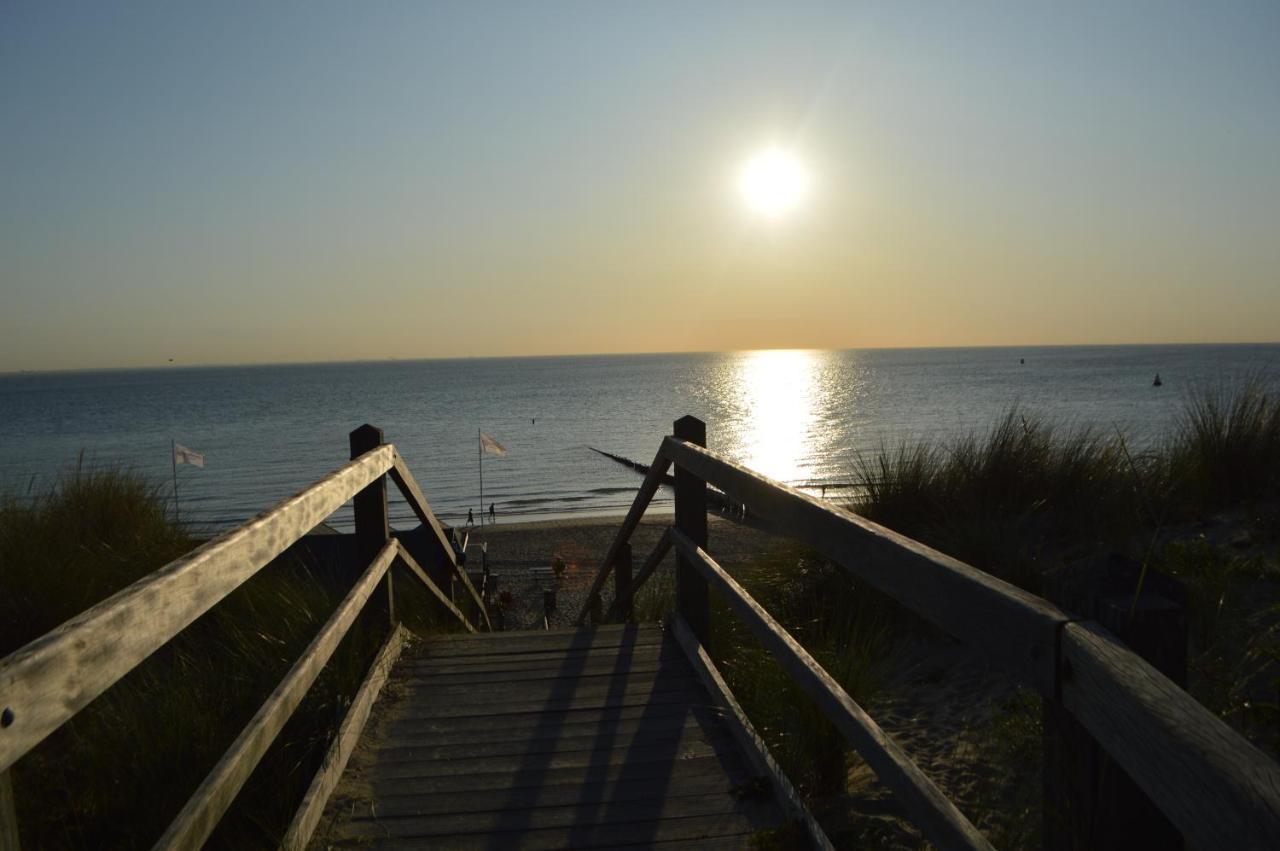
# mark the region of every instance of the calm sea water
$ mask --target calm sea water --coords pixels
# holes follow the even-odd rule
[[[347,433],[365,421],[380,426],[404,455],[438,514],[455,523],[479,503],[477,428],[506,445],[507,457],[484,457],[484,503],[495,502],[500,520],[624,512],[640,480],[636,474],[590,451],[591,446],[648,463],[676,417],[691,412],[707,421],[711,447],[787,483],[837,496],[856,455],[898,443],[985,430],[1014,403],[1061,423],[1122,429],[1137,446],[1150,445],[1172,429],[1187,393],[1265,370],[1269,381],[1280,380],[1280,345],[1255,345],[760,352],[462,360],[0,375],[0,488],[13,494],[37,491],[84,453],[87,463],[128,465],[169,485],[171,438],[206,454],[206,468],[178,467],[178,492],[184,517],[214,529],[233,525],[274,504],[347,460]],[[393,519],[411,526],[406,506],[393,503]],[[1158,371],[1165,386],[1151,386]]]

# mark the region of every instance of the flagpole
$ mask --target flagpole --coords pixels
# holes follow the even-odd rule
[[[481,526],[483,526],[484,509],[483,504],[483,468],[482,464],[483,456],[483,447],[481,435],[481,431],[478,427],[477,433],[478,449],[478,463],[480,492],[479,521]]]
[[[180,519],[180,514],[178,500],[177,478],[176,469],[176,440],[171,437],[171,457],[173,473],[173,486],[175,517],[175,525],[179,523]]]

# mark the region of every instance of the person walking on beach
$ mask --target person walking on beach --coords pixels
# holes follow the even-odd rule
[[[491,523],[496,522],[496,507],[495,503],[491,503],[490,507],[489,512]]]
[[[474,525],[473,511],[470,509],[468,509],[467,521],[466,522],[469,527]]]

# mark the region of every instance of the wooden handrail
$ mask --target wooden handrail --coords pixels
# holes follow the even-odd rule
[[[423,568],[417,563],[400,542],[396,540],[397,553],[401,560],[409,569],[425,586],[440,603],[457,618],[470,633],[476,633],[477,629],[456,606],[448,595],[433,582]]]
[[[486,628],[492,629],[487,607],[482,596],[478,593],[462,565],[458,563],[457,556],[443,529],[404,461],[397,452],[389,475],[420,521],[430,532],[429,538],[467,591],[478,608]]]
[[[251,521],[212,540],[145,577],[0,660],[0,692],[13,717],[10,725],[0,730],[0,773],[6,769],[80,710],[360,491],[393,466],[394,447],[385,445],[367,453]]]
[[[667,436],[660,450],[677,466],[724,490],[783,533],[814,548],[850,573],[882,591],[968,645],[1003,664],[1073,715],[1175,826],[1197,847],[1280,848],[1280,766],[1098,624],[1070,617],[1046,601],[906,537],[724,459],[699,446]],[[687,554],[691,543],[674,530],[675,545]]]
[[[661,453],[672,462],[721,489],[776,526],[784,534],[806,544],[966,644],[974,646],[1007,665],[1046,695],[1057,694],[1057,667],[1056,650],[1059,630],[1072,618],[1043,599],[907,537],[718,456],[708,450],[671,437],[664,438]]]
[[[927,838],[940,848],[991,849],[990,843],[902,750],[789,633],[704,551],[674,527],[669,533],[673,544],[724,598],[748,627],[779,662],[795,682],[810,696],[821,711],[841,732],[889,788]]]
[[[657,492],[671,463],[660,448],[624,520],[608,550],[594,582],[585,599],[584,605],[574,623],[578,626],[583,626],[594,601],[598,600],[601,589],[612,571],[614,562],[623,545],[629,541],[649,504]]]
[[[182,849],[199,847],[204,843],[270,745],[301,702],[393,562],[399,551],[398,542],[388,541],[286,675],[195,792],[156,844],[154,849]]]
[[[403,626],[397,626],[381,648],[352,702],[286,833],[280,844],[281,851],[303,851],[319,823],[328,800],[338,783],[370,714],[373,705],[410,635]]]
[[[1078,622],[1065,626],[1061,654],[1066,672],[1062,686],[1061,701],[1184,835],[1192,848],[1280,848],[1280,766],[1095,622]]]

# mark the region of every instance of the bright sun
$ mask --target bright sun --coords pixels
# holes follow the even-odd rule
[[[740,173],[738,187],[743,198],[752,211],[769,218],[776,218],[790,212],[800,205],[808,195],[811,181],[809,173],[802,162],[788,151],[777,148],[770,148],[757,153],[745,163]]]

